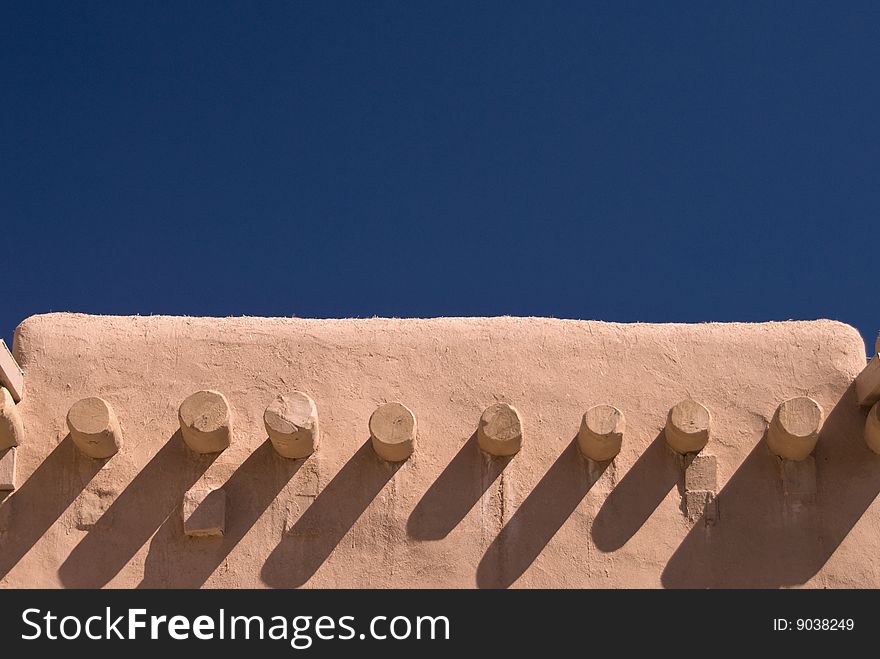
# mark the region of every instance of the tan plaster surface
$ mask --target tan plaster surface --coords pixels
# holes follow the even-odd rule
[[[865,346],[854,328],[832,321],[749,324],[649,325],[524,318],[404,320],[218,319],[51,314],[29,318],[17,329],[13,353],[25,372],[26,394],[18,407],[26,430],[17,452],[18,488],[0,504],[0,586],[221,587],[615,587],[748,586],[877,587],[880,580],[880,457],[868,449],[863,436],[867,410],[858,407],[852,380],[865,366]],[[815,497],[793,497],[784,490],[780,460],[768,450],[763,436],[780,402],[807,395],[822,405],[826,418],[814,453]],[[683,485],[687,459],[670,451],[662,433],[670,408],[684,399],[697,400],[712,413],[711,439],[700,454],[716,456],[718,496],[702,492],[688,504]],[[267,439],[262,415],[277,395],[302,390],[315,401],[321,429],[320,449],[304,460],[283,459]],[[198,390],[218,390],[227,397],[235,420],[231,445],[218,454],[196,455],[181,441],[177,407]],[[75,400],[96,395],[111,403],[125,436],[124,449],[106,461],[93,460],[74,449],[64,417]],[[413,456],[401,463],[382,462],[371,448],[368,419],[380,404],[403,402],[416,416],[418,434]],[[610,464],[589,462],[578,449],[577,436],[584,411],[598,404],[614,405],[627,418],[620,452]],[[477,449],[476,428],[483,410],[500,400],[516,407],[523,423],[522,449],[512,457],[491,457]],[[226,496],[224,536],[191,539],[184,534],[180,507],[185,493],[194,488],[223,488]],[[712,502],[712,524],[692,512],[700,501]]]

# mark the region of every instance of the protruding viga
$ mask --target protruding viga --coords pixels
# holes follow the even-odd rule
[[[871,408],[868,414],[865,425],[864,434],[865,440],[869,448],[875,453],[880,454],[880,402],[876,402]]]
[[[477,432],[477,441],[480,448],[487,453],[494,456],[503,457],[515,455],[522,447],[522,424],[520,416],[516,408],[506,403],[495,403],[484,410],[479,421]]]
[[[264,413],[264,422],[267,433],[276,451],[285,458],[298,459],[307,457],[318,448],[320,436],[317,407],[314,401],[305,393],[296,391],[287,396],[280,395],[268,405]]]
[[[191,395],[182,402],[179,409],[179,419],[181,432],[184,442],[196,453],[215,453],[223,451],[230,445],[232,436],[232,413],[226,397],[221,392],[210,390],[202,390]]]
[[[0,451],[17,446],[22,442],[24,434],[23,424],[20,413],[16,405],[10,392],[4,387],[0,387]]]
[[[391,402],[382,405],[375,410],[369,419],[369,428],[372,445],[375,451],[382,459],[392,462],[400,462],[406,460],[413,452],[417,429],[415,416],[410,409],[398,402]]]
[[[625,418],[622,412],[615,407],[608,405],[598,405],[591,408],[583,415],[581,424],[578,434],[578,444],[584,456],[597,462],[601,462],[613,459],[621,450],[623,435],[625,428]]]
[[[820,405],[813,399],[806,397],[796,397],[783,402],[776,410],[767,432],[767,442],[772,452],[782,459],[799,461],[808,457],[815,448],[824,419],[824,413]]]
[[[105,459],[114,455],[122,448],[123,442],[122,431],[115,413],[108,402],[98,397],[88,397],[80,400],[73,404],[67,415],[67,423],[72,440],[79,450],[88,456],[95,459]]]
[[[694,400],[686,399],[677,404],[669,411],[665,428],[665,437],[668,444],[675,452],[682,454],[697,453],[705,447],[709,440],[711,423],[711,415],[708,409]]]

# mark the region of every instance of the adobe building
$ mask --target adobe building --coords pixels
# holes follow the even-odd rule
[[[854,328],[834,321],[686,325],[624,324],[532,318],[471,318],[328,320],[242,318],[102,317],[50,313],[27,319],[16,329],[11,353],[0,345],[0,584],[4,587],[474,587],[621,588],[644,587],[880,587],[880,364],[876,355],[867,366],[865,344]]]

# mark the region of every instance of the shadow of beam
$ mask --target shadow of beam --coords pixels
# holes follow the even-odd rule
[[[23,484],[0,504],[0,514],[7,515],[14,524],[8,531],[0,534],[0,578],[4,578],[20,560],[39,540],[60,517],[110,458],[106,460],[95,460],[84,455],[75,446],[68,434],[55,448]]]
[[[575,510],[592,487],[602,475],[610,462],[597,463],[589,461],[581,455],[576,437],[557,459],[517,510],[492,543],[479,563],[476,580],[479,588],[507,588],[526,571]]]
[[[669,588],[764,588],[799,585],[816,575],[880,493],[880,458],[866,447],[863,438],[864,415],[857,406],[852,385],[826,418],[815,453],[817,488],[814,502],[798,504],[786,499],[783,491],[778,458],[772,454],[764,441],[759,441],[718,495],[719,522],[708,527],[702,518],[695,524],[668,562],[662,574],[662,584]]]
[[[59,576],[66,587],[93,588],[104,586],[123,568],[177,507],[182,497],[215,460],[218,454],[198,455],[188,449],[177,431],[114,501],[59,568]]]
[[[347,533],[398,470],[403,463],[390,463],[380,459],[375,453],[368,439],[317,496],[285,535],[264,563],[261,573],[264,582],[270,586],[287,588],[302,586],[314,575]]]
[[[682,478],[681,460],[667,445],[662,430],[610,493],[598,512],[592,526],[592,536],[595,547],[604,552],[612,552],[624,546],[644,524],[650,516]]]
[[[411,513],[407,522],[407,533],[409,537],[418,540],[439,540],[445,538],[461,521],[497,479],[510,461],[512,457],[492,457],[479,450],[475,432],[466,442],[440,475],[431,485]]]
[[[250,530],[306,461],[305,459],[292,460],[281,457],[267,439],[242,463],[223,485],[226,497],[226,522],[224,535],[219,537],[191,538],[184,534],[182,517],[178,514],[170,515],[152,538],[144,569],[144,576],[139,588],[200,588]]]

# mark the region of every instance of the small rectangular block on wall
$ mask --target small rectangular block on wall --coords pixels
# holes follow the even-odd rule
[[[0,452],[0,491],[11,491],[15,490],[16,482],[16,449],[13,447]]]
[[[697,454],[685,470],[685,491],[709,491],[713,492],[717,491],[717,461],[715,455],[707,455]]]
[[[687,491],[685,497],[685,504],[688,521],[695,522],[702,517],[707,526],[712,526],[716,524],[718,520],[718,505],[715,493],[710,491]]]
[[[226,495],[223,489],[194,488],[187,492],[184,496],[182,508],[184,531],[187,536],[196,537],[221,536],[225,533],[225,517]]]
[[[116,493],[106,490],[92,490],[86,489],[77,500],[75,523],[76,528],[84,531],[88,531],[94,528],[107,512],[116,496]],[[109,524],[109,520],[105,520],[105,523]]]

